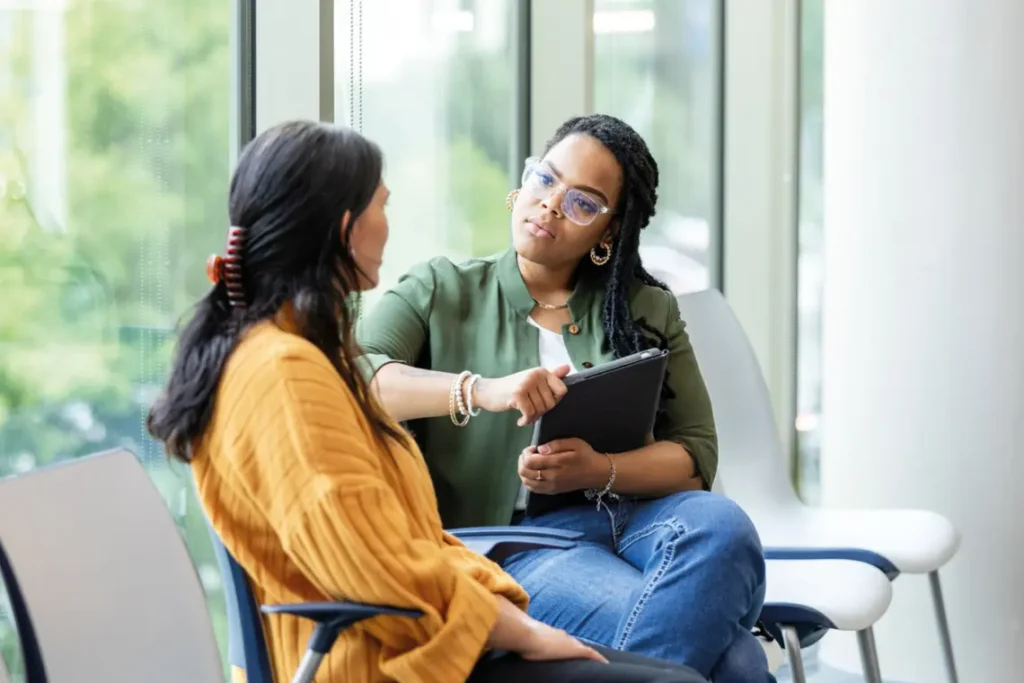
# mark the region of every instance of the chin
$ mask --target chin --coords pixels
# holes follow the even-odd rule
[[[544,266],[556,266],[561,260],[552,248],[550,241],[546,244],[531,235],[518,229],[513,232],[513,247],[518,255],[529,262]]]

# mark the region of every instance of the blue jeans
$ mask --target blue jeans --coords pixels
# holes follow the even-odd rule
[[[544,550],[528,551],[509,558],[504,567],[531,596],[530,615],[592,643],[688,665],[716,683],[773,682],[762,647],[751,631],[761,611],[765,587],[765,564],[759,538],[749,517],[728,498],[702,491],[687,491],[658,499],[609,501],[609,507],[577,506],[522,520],[520,524],[582,531],[584,541],[569,551]]]

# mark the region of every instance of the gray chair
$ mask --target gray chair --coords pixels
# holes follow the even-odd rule
[[[149,683],[221,683],[223,671],[201,585],[186,548],[161,496],[132,452],[118,450],[37,470],[24,475],[0,481],[0,541],[4,582],[12,598],[19,635],[23,648],[28,683],[110,683],[114,681],[145,681]]]
[[[7,592],[21,646],[27,683],[109,683],[113,681],[145,681],[149,683],[221,683],[223,671],[200,582],[178,530],[148,474],[130,451],[114,450],[70,461],[0,481],[0,579]],[[272,681],[259,613],[290,613],[318,624],[294,681],[311,682],[322,659],[342,630],[364,619],[383,614],[417,618],[421,613],[397,607],[335,602],[256,606],[243,571],[214,536],[214,546],[223,574],[228,602],[229,650],[233,680]],[[499,562],[514,552],[535,548],[572,548],[580,534],[566,531],[500,527],[457,530],[468,547]]]

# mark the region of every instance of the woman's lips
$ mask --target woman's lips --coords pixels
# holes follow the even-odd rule
[[[533,236],[542,238],[553,239],[555,235],[540,225],[532,221],[528,220],[525,223],[527,229]]]

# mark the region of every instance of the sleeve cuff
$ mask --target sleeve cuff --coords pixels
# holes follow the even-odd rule
[[[717,454],[714,448],[710,448],[705,439],[697,437],[681,436],[668,436],[667,440],[677,443],[685,448],[693,461],[696,474],[700,475],[705,490],[710,491],[713,484],[717,469]]]
[[[356,363],[357,369],[362,375],[364,379],[367,383],[371,382],[376,373],[383,367],[388,364],[402,362],[393,359],[384,354],[366,353],[356,358]]]
[[[446,683],[456,680],[467,680],[483,654],[488,639],[498,617],[498,602],[496,596],[479,583],[469,577],[464,577],[458,584],[450,602],[443,627],[424,644],[383,662],[381,668],[382,673],[390,679],[415,683]]]

